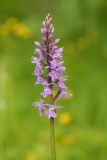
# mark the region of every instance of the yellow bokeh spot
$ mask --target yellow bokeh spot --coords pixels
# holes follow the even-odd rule
[[[64,125],[68,124],[72,121],[72,117],[71,116],[68,112],[63,112],[65,113],[61,113],[59,116],[59,120],[58,118],[59,123],[60,123]]]
[[[25,25],[21,23],[16,23],[18,24],[14,25],[13,30],[13,32],[16,36],[27,39],[28,38],[32,37],[32,33],[33,34],[31,30]]]
[[[7,35],[12,34],[18,37],[22,38],[27,39],[31,37],[32,37],[33,33],[33,31],[28,26],[21,22],[16,18],[14,17],[12,17],[8,19],[2,24],[0,24],[0,35],[4,36]]]
[[[76,138],[72,135],[67,135],[65,136],[64,136],[62,140],[63,142],[63,144],[74,144],[76,140]]]
[[[33,153],[28,153],[27,157],[26,155],[26,160],[38,160],[37,156]]]

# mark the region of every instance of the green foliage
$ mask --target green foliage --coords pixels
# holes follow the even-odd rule
[[[73,93],[74,95],[72,99],[61,100],[61,101],[57,103],[64,106],[64,108],[58,111],[59,116],[56,120],[56,132],[57,154],[57,160],[106,160],[107,158],[107,113],[107,37],[107,23],[106,19],[107,7],[107,2],[103,0],[89,0],[85,1],[73,0],[45,1],[34,1],[34,0],[23,2],[23,6],[21,0],[11,1],[6,0],[8,2],[2,1],[0,7],[1,12],[0,35],[0,112],[0,160],[46,160],[50,159],[49,146],[49,122],[46,117],[40,118],[36,109],[32,105],[32,103],[40,98],[39,94],[41,87],[33,85],[36,79],[32,75],[34,67],[31,63],[31,55],[32,57],[34,48],[33,41],[41,38],[40,35],[40,29],[42,21],[48,12],[53,15],[53,20],[56,30],[56,37],[61,37],[61,41],[60,46],[64,46],[64,51],[63,55],[65,60],[65,66],[68,68],[65,74],[69,76],[68,83],[69,88]]]

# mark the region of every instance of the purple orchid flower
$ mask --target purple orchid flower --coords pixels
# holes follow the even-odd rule
[[[71,96],[71,94],[67,93],[67,87],[64,82],[67,80],[67,77],[63,76],[63,71],[65,71],[65,67],[63,65],[64,61],[62,56],[63,48],[59,48],[57,45],[57,43],[61,40],[59,39],[54,39],[54,30],[55,30],[51,21],[52,21],[52,17],[48,14],[43,22],[43,24],[41,30],[42,38],[42,42],[35,41],[34,43],[37,47],[34,52],[36,56],[32,58],[32,63],[36,64],[35,65],[35,69],[34,74],[35,75],[37,76],[37,80],[35,84],[42,84],[44,88],[44,89],[41,93],[41,94],[45,99],[48,95],[51,99],[50,104],[45,103],[42,99],[40,102],[35,102],[34,105],[35,106],[38,108],[41,116],[45,113],[48,118],[55,118],[57,117],[56,110],[57,109],[62,107],[60,105],[59,107],[52,104],[58,99],[62,97]],[[56,92],[56,95],[53,95],[54,91]],[[46,71],[45,75],[44,73],[44,68]]]

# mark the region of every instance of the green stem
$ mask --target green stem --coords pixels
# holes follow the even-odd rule
[[[56,160],[56,156],[55,145],[55,137],[54,124],[54,118],[50,118],[50,129],[51,143],[51,160]]]

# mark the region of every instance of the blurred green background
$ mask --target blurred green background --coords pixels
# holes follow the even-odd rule
[[[38,110],[32,106],[32,103],[40,99],[41,86],[34,86],[35,78],[32,74],[35,66],[31,64],[31,59],[35,47],[33,41],[41,39],[40,30],[44,17],[49,13],[53,16],[53,20],[56,30],[55,37],[60,37],[61,41],[59,45],[64,47],[64,51],[63,55],[65,60],[65,65],[67,69],[65,74],[69,76],[67,83],[71,92],[75,95],[70,99],[60,100],[57,104],[65,106],[60,110],[58,112],[58,117],[55,122],[56,136],[57,160],[107,160],[107,1],[105,0],[35,0],[27,1],[15,0],[5,0],[0,2],[0,12],[1,10],[0,19],[0,160],[50,160],[49,143],[50,139],[49,130],[49,120],[45,117],[41,118],[38,113]]]

